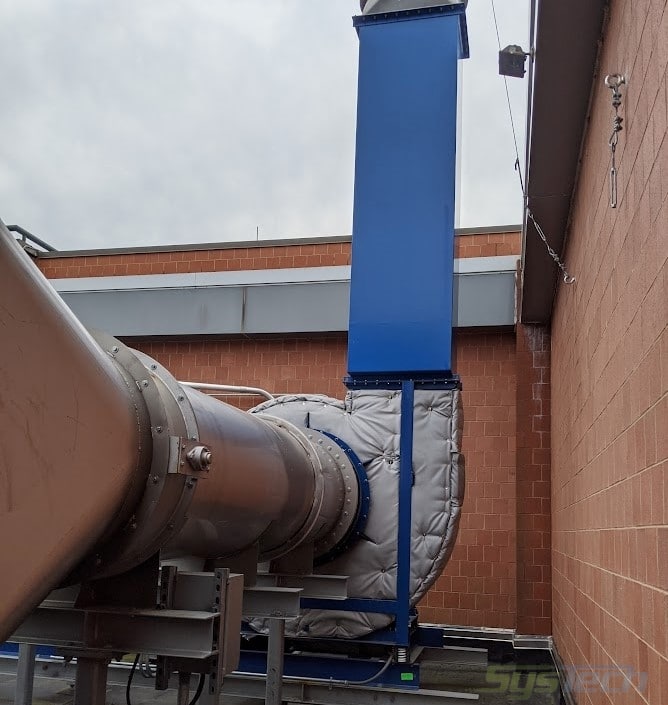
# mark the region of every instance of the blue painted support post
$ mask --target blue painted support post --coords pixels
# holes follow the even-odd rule
[[[413,472],[413,423],[414,401],[414,381],[405,379],[402,383],[400,435],[399,503],[398,510],[397,569],[397,604],[396,627],[397,643],[402,646],[408,646],[410,641],[409,634],[410,602],[412,500]]]

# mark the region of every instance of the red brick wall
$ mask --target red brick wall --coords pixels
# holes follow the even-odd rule
[[[188,272],[247,270],[342,265],[350,264],[350,243],[324,243],[308,245],[289,245],[248,247],[125,254],[101,254],[86,256],[68,256],[38,259],[38,264],[48,278],[57,278],[104,276],[117,276],[139,274],[162,274]]]
[[[517,232],[508,232],[504,233],[493,233],[485,234],[479,233],[460,235],[455,238],[455,256],[463,258],[474,257],[499,256],[518,254],[521,252],[521,233]]]
[[[623,696],[598,691],[578,694],[578,703],[666,703],[668,696],[668,308],[668,164],[667,119],[668,5],[665,0],[625,2],[613,1],[594,90],[591,119],[584,146],[582,170],[575,199],[566,258],[578,281],[572,286],[560,285],[552,327],[553,551],[553,624],[556,647],[567,664],[610,668],[616,671],[629,667],[647,674],[647,687],[642,689],[636,676],[631,692]],[[603,84],[605,74],[620,71],[626,74],[621,112],[625,122],[617,151],[619,170],[619,205],[615,210],[608,207],[608,139],[612,119],[611,94]]]
[[[551,401],[550,357],[550,337],[546,327],[533,325],[519,325],[517,331],[517,542],[517,630],[523,634],[551,635],[551,465],[550,461],[551,449],[550,415]]]
[[[516,387],[515,338],[512,332],[478,334],[457,331],[455,335],[455,369],[460,374],[463,386],[464,428],[462,445],[466,460],[466,492],[458,541],[448,564],[421,605],[420,616],[426,622],[489,627],[512,628],[516,625],[515,464],[515,401]]]
[[[274,336],[230,337],[202,340],[175,339],[147,340],[130,339],[125,341],[129,346],[141,350],[161,363],[179,380],[242,385],[260,387],[274,394],[289,393],[318,393],[340,398],[345,395],[346,389],[342,382],[346,372],[347,337],[346,333],[285,337]],[[223,400],[246,409],[261,402],[262,398],[228,396]]]
[[[337,243],[321,243],[305,245],[293,245],[234,247],[217,249],[135,253],[129,254],[98,254],[86,256],[70,256],[37,258],[38,265],[47,278],[58,278],[175,273],[179,272],[244,270],[341,265],[350,264],[350,242]],[[472,257],[519,254],[521,250],[520,232],[483,234],[479,233],[459,236],[455,239],[455,257]]]

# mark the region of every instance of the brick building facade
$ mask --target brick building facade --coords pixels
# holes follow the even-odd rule
[[[627,702],[664,703],[668,689],[668,397],[668,145],[666,138],[668,34],[668,6],[667,2],[612,2],[583,150],[586,155],[575,194],[566,256],[577,278],[577,287],[559,286],[552,321],[552,369],[554,377],[552,426],[554,638],[562,658],[568,663],[603,664],[619,671],[629,666],[647,676],[647,688],[636,678]],[[611,117],[610,92],[601,77],[622,70],[626,75],[622,104],[624,124],[618,147],[619,203],[615,210],[609,204],[607,133]],[[613,693],[600,702],[618,702]],[[585,696],[580,702],[598,702]]]
[[[589,2],[543,3],[539,10],[531,150],[528,177],[528,204],[576,281],[567,285],[530,226],[526,237],[520,337],[544,341],[551,354],[551,425],[538,424],[551,439],[552,599],[552,631],[556,652],[566,668],[583,674],[584,682],[575,683],[571,693],[578,704],[665,703],[668,690],[668,220],[667,64],[668,60],[668,3],[664,0]],[[609,142],[615,113],[608,76],[622,75],[620,116],[623,120],[615,155],[617,168],[617,202],[613,205],[610,177],[611,153]],[[587,41],[571,47],[566,61],[560,36],[575,27]],[[553,84],[570,86],[559,98],[559,136],[555,137]],[[547,397],[533,392],[531,404]],[[518,456],[518,473],[525,463]]]

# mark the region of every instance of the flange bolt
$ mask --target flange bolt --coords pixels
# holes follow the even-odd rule
[[[193,469],[199,471],[207,471],[212,462],[212,453],[207,447],[199,445],[192,448],[186,455],[187,460]]]

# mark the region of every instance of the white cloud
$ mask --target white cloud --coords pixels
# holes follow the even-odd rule
[[[350,18],[360,7],[354,0],[197,0],[116,0],[5,0],[0,3],[0,81],[5,95],[0,116],[0,218],[18,223],[61,248],[253,239],[258,225],[262,237],[344,234],[351,231],[357,44]],[[496,43],[488,0],[470,0],[468,15],[472,57],[465,69],[461,225],[485,225],[519,221],[521,203],[513,169],[514,156],[502,83],[496,72]],[[525,43],[528,0],[497,0],[503,43]],[[512,94],[520,134],[524,132],[523,82],[517,81]]]

